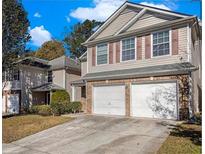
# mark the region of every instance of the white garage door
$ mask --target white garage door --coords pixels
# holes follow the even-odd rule
[[[19,94],[11,94],[7,96],[7,112],[12,113],[19,113]]]
[[[106,86],[94,87],[93,90],[94,99],[93,106],[93,113],[97,114],[101,114],[118,115],[125,115],[125,86],[123,85],[118,85],[116,86]]]
[[[177,119],[177,90],[175,81],[170,83],[163,83],[143,84],[136,84],[132,85],[131,108],[131,112],[132,116],[139,117],[159,118],[170,119]]]

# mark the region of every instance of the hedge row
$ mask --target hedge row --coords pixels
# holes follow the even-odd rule
[[[49,105],[35,105],[30,108],[30,113],[34,114],[38,114],[43,116],[56,115],[60,115],[66,113],[76,113],[81,112],[82,108],[82,106],[81,102],[74,101],[76,102],[71,102],[66,106],[64,107],[66,108],[62,108],[62,107],[58,105],[59,106],[55,106],[55,108],[51,108],[51,106]],[[60,113],[58,112],[60,109]]]
[[[70,97],[66,90],[59,90],[57,91],[55,91],[52,95],[51,104],[49,105],[39,105],[33,106],[30,108],[30,112],[34,114],[47,115],[52,115],[50,114],[56,115],[60,115],[66,113],[73,113],[80,112],[82,108],[82,106],[80,102],[70,102]]]

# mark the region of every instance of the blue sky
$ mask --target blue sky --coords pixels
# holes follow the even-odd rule
[[[33,50],[37,49],[41,46],[43,42],[53,39],[62,40],[64,36],[65,32],[69,30],[71,26],[78,22],[81,22],[86,19],[94,19],[98,20],[103,21],[113,13],[125,0],[22,0],[23,5],[28,14],[28,18],[30,22],[29,31],[32,37],[30,42],[26,45]],[[201,20],[201,0],[130,0],[130,2],[133,2],[145,4],[183,13],[185,13],[198,16]],[[67,27],[67,30],[64,28]]]

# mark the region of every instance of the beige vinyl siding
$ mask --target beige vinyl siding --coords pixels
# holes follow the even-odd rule
[[[92,64],[92,48],[88,48],[87,51],[87,56],[88,68],[88,72],[86,73],[90,73],[91,71],[91,67],[93,67]]]
[[[73,81],[78,80],[82,77],[80,75],[73,73],[73,74],[70,72],[66,72],[66,90],[69,94],[71,99],[72,94],[72,90],[71,85],[70,83]],[[75,100],[78,101],[80,100],[81,96],[81,88],[79,87],[78,86],[75,90]]]
[[[53,83],[63,88],[65,88],[65,70],[64,69],[60,69],[58,70],[53,70]]]
[[[125,69],[136,68],[152,66],[169,64],[176,63],[180,63],[180,57],[183,57],[183,59],[187,59],[187,56],[185,55],[175,55],[173,56],[166,56],[154,58],[152,58],[144,60],[135,61],[125,62],[113,64],[101,66],[92,67],[91,70],[91,72],[100,72],[107,71],[118,70]]]
[[[81,65],[81,76],[84,76],[87,72],[87,62],[82,62]]]
[[[107,27],[95,38],[97,39],[102,38],[107,36],[111,36],[115,34],[118,31],[128,22],[138,13],[134,11],[128,11],[126,12],[121,14]]]
[[[45,83],[47,83],[47,72],[46,70],[35,67],[29,66],[30,67],[25,66],[21,66],[20,68],[21,72],[20,76],[21,86],[21,101],[22,103],[27,105],[31,105],[32,97],[31,93],[30,88],[35,87],[41,85]]]
[[[201,55],[201,41],[197,35],[193,27],[192,32],[192,38],[191,36],[192,41],[190,41],[190,45],[192,54],[191,59],[192,64],[199,68],[199,70],[194,71],[192,74],[192,80],[193,96],[194,110],[195,112],[199,112],[201,109],[201,104],[202,102],[200,96],[201,98],[202,82],[202,75],[201,77],[202,70],[201,66],[202,62]]]
[[[187,49],[188,51],[187,46],[188,39],[187,34],[187,27],[181,27],[183,28],[179,28],[178,30],[179,40],[178,38],[179,43],[178,41],[179,48],[178,46],[179,52],[180,53],[188,54],[187,53]]]
[[[146,14],[144,15],[138,20],[129,28],[128,27],[127,31],[131,31],[137,29],[144,28],[142,27],[152,26],[152,25],[168,21],[165,19],[159,18],[154,16],[150,14]]]
[[[145,38],[146,37],[142,36],[142,60],[129,61],[125,62],[117,63],[114,61],[114,63],[100,66],[94,66],[94,68],[91,64],[91,60],[92,56],[91,52],[91,48],[88,48],[88,63],[89,73],[98,72],[108,71],[124,69],[136,68],[145,67],[156,65],[162,65],[176,63],[181,63],[180,58],[183,57],[183,61],[187,61],[188,57],[188,55],[184,52],[180,52],[183,51],[187,51],[187,32],[186,27],[184,27],[179,29],[179,36],[178,34],[179,40],[179,48],[181,48],[178,55],[172,55],[157,57],[152,58],[148,59],[145,59]],[[114,58],[116,55],[117,54],[114,54]],[[114,50],[115,52],[115,49]]]

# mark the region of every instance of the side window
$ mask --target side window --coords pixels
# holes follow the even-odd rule
[[[17,69],[9,69],[11,70],[7,70],[3,72],[2,79],[4,81],[19,81],[20,79],[20,71]]]
[[[19,81],[19,77],[20,73],[19,70],[14,70],[13,73],[13,80],[18,81]]]
[[[53,80],[52,74],[53,76],[52,71],[48,71],[48,82],[52,82]]]
[[[103,64],[107,64],[108,60],[108,55],[107,44],[99,44],[101,45],[97,45],[97,65]]]
[[[166,31],[161,32],[153,33],[153,52],[152,50],[153,54],[152,52],[153,57],[165,55],[169,55],[170,53],[170,43],[169,36],[169,32],[168,30]]]
[[[135,59],[135,38],[129,38],[127,39],[123,39],[122,42],[122,50],[121,59],[122,61],[133,60]]]

